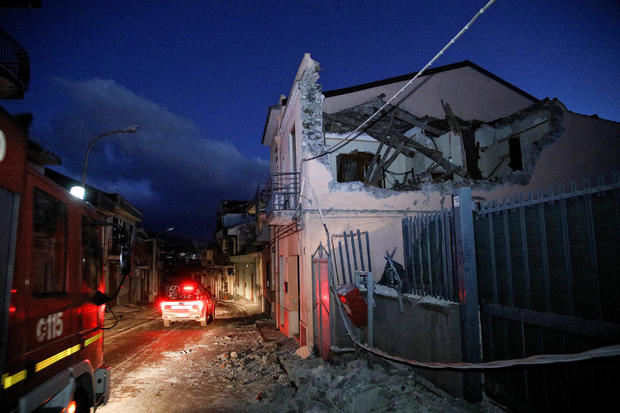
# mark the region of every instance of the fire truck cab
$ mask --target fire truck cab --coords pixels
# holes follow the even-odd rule
[[[106,402],[109,394],[109,372],[103,365],[103,326],[105,305],[92,297],[104,292],[103,261],[98,213],[91,205],[71,196],[68,191],[44,176],[43,167],[50,158],[58,158],[28,140],[27,131],[10,115],[0,108],[0,399],[0,411],[15,412],[45,411],[74,412],[89,411]]]

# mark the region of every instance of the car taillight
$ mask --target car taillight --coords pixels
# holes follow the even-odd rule
[[[204,303],[201,301],[199,301],[198,304],[200,310],[202,310]]]
[[[195,287],[192,285],[185,285],[182,287],[184,291],[189,292],[190,292],[194,291]]]

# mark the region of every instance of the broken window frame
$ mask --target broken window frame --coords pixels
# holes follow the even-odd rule
[[[342,183],[359,181],[364,182],[365,179],[369,172],[369,167],[375,155],[369,152],[362,152],[357,150],[349,153],[341,153],[336,156],[337,170],[337,181]],[[352,163],[355,162],[355,179],[350,179],[346,180],[344,168],[345,163]]]

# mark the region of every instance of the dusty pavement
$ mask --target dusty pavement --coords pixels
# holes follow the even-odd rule
[[[285,338],[270,321],[261,316],[257,306],[228,301],[219,301],[216,310],[216,320],[204,329],[196,323],[183,323],[164,328],[157,309],[151,306],[118,306],[113,309],[121,318],[116,327],[105,332],[105,361],[112,369],[112,384],[110,402],[98,412],[371,412],[434,412],[495,411],[494,407],[486,403],[480,406],[471,406],[462,401],[451,398],[407,369],[386,369],[376,364],[371,369],[364,360],[357,359],[333,366],[313,356],[303,359],[296,355],[297,343]]]

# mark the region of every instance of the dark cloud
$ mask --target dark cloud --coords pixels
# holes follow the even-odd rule
[[[42,134],[41,142],[64,158],[61,171],[77,178],[81,173],[85,151],[91,139],[104,132],[121,129],[137,124],[140,128],[136,134],[119,134],[108,136],[95,144],[89,155],[87,182],[103,190],[120,194],[142,210],[145,216],[145,225],[160,228],[174,226],[178,232],[195,237],[210,237],[214,228],[217,205],[224,199],[252,199],[258,182],[266,180],[268,172],[268,162],[262,159],[249,159],[240,153],[232,144],[209,137],[209,131],[201,131],[189,120],[172,113],[164,107],[137,95],[112,80],[96,79],[85,81],[56,80],[69,99],[68,110],[52,121],[48,131]]]

